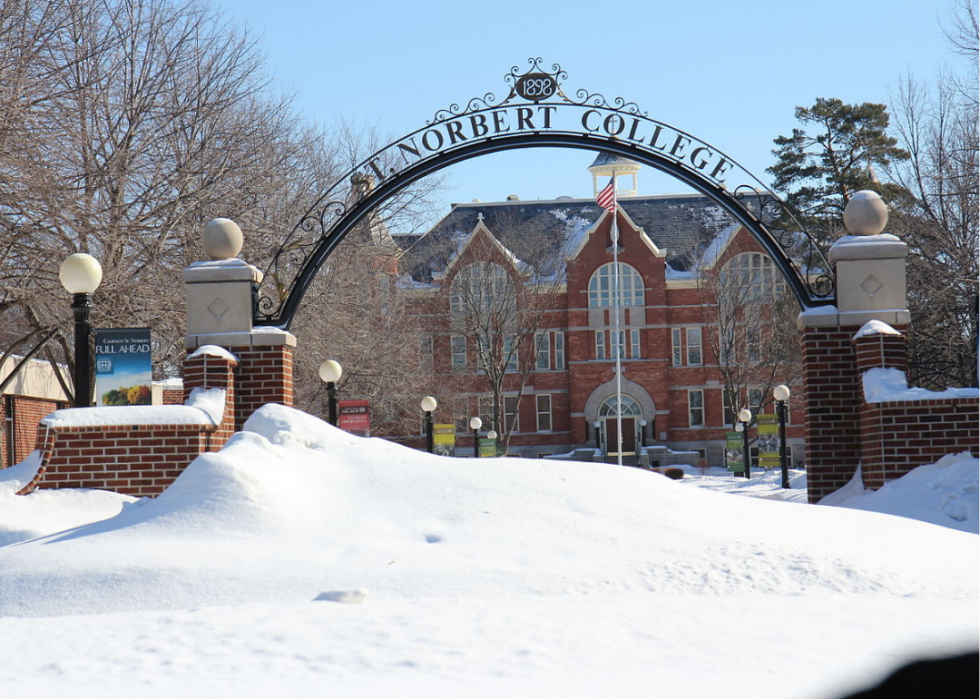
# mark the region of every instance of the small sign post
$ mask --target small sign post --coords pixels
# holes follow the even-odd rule
[[[726,445],[725,458],[727,470],[734,473],[740,473],[744,472],[744,467],[742,443],[742,437],[740,433],[735,431],[730,431],[726,433]]]
[[[343,400],[338,402],[338,419],[337,426],[341,429],[358,436],[371,437],[371,427],[370,400]]]

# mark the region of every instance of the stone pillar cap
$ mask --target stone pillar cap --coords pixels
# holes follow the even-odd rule
[[[888,212],[885,203],[877,193],[871,190],[861,190],[853,194],[847,202],[843,215],[844,224],[851,235],[878,235],[885,229],[888,219]]]
[[[225,218],[215,218],[205,225],[202,235],[202,244],[207,255],[213,260],[224,260],[236,257],[243,247],[243,234],[239,226],[232,220]]]

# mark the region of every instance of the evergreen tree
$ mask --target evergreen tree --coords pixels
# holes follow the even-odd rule
[[[904,196],[904,189],[898,185],[879,181],[875,171],[887,172],[893,162],[909,159],[909,153],[897,146],[897,140],[887,135],[889,116],[885,105],[868,103],[849,105],[836,98],[818,98],[812,107],[796,107],[795,116],[802,126],[794,129],[790,137],[780,136],[773,141],[779,148],[772,150],[778,161],[766,171],[774,176],[774,187],[816,240],[825,246],[833,241],[834,233],[841,229],[843,210],[849,196],[856,191],[868,189],[878,192],[887,203]]]

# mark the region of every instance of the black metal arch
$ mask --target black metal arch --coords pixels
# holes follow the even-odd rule
[[[325,194],[294,229],[316,236],[306,243],[287,240],[274,257],[270,267],[279,282],[278,301],[263,295],[256,304],[254,324],[288,329],[304,295],[326,259],[349,232],[383,202],[420,179],[454,164],[486,154],[524,148],[561,147],[614,153],[665,172],[713,200],[754,235],[781,272],[801,307],[805,309],[834,303],[834,282],[823,254],[798,223],[787,231],[785,221],[796,222],[777,196],[761,186],[741,185],[732,192],[721,182],[678,159],[636,143],[596,132],[567,130],[529,130],[463,139],[449,148],[438,149],[401,169],[386,172],[371,160],[386,150],[455,119],[492,115],[504,105],[494,107],[492,94],[472,101],[465,111],[455,105],[449,110],[442,110],[431,123],[372,156],[337,183],[353,180],[373,169],[381,178],[378,185],[350,204],[338,201],[324,202],[330,193]],[[566,104],[603,115],[667,126],[649,119],[631,103],[624,112],[621,98],[611,108],[602,97],[587,93],[587,101],[573,102],[561,95],[556,81],[555,87]],[[671,127],[665,127],[723,157],[723,161],[736,166],[751,177],[749,173],[708,144]],[[282,285],[282,268],[299,267],[287,285]],[[532,101],[532,106],[539,109],[553,103]],[[329,214],[335,218],[328,226],[325,220]],[[531,59],[533,70],[541,59]],[[510,78],[527,78],[511,72]],[[548,74],[532,72],[531,77]],[[564,75],[556,65],[556,75]],[[284,264],[288,257],[293,265]]]

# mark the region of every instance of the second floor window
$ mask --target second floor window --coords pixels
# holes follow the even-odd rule
[[[589,282],[589,308],[613,307],[615,298],[614,292],[615,268],[613,263],[608,263],[598,268],[592,276]],[[619,307],[644,306],[644,289],[642,277],[634,268],[620,261],[618,283],[619,287]]]

